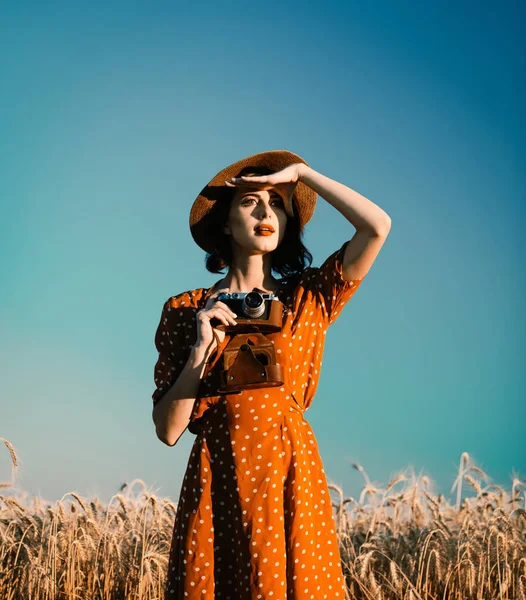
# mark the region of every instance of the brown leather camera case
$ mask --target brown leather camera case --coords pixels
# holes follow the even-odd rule
[[[223,351],[223,363],[224,369],[221,373],[221,387],[217,390],[219,394],[237,393],[247,389],[280,386],[284,383],[281,365],[276,364],[276,355],[273,342],[261,333],[238,333],[230,341]]]

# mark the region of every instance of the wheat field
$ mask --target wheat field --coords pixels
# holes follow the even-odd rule
[[[429,478],[401,473],[383,488],[372,484],[362,465],[352,464],[364,477],[364,486],[359,498],[346,497],[338,486],[330,484],[340,551],[349,599],[386,600],[494,600],[526,600],[526,483],[515,476],[510,493],[488,482],[487,474],[473,464],[469,455],[463,452],[452,492],[456,492],[456,500],[453,505],[441,495],[434,496],[429,490]],[[122,486],[106,506],[72,491],[50,506],[38,498],[10,488],[12,483],[1,483],[0,508],[0,599],[8,600],[162,600],[172,532],[177,506],[171,499],[159,497],[150,492],[142,481],[137,480]],[[18,463],[15,450],[7,440],[0,438],[9,452],[14,474]],[[468,485],[471,495],[461,500]]]

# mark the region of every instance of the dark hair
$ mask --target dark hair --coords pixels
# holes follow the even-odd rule
[[[288,218],[284,237],[276,249],[271,253],[272,259],[271,270],[284,277],[298,274],[311,265],[313,257],[302,242],[303,233],[300,229],[299,215],[295,193],[292,198],[294,210],[294,216]],[[230,267],[232,263],[232,251],[230,237],[222,232],[222,228],[227,222],[233,197],[235,192],[235,188],[225,187],[225,192],[220,200],[216,202],[213,210],[216,227],[215,237],[216,247],[212,253],[207,253],[205,262],[207,270],[213,273],[223,274],[225,268]],[[265,175],[274,172],[264,167],[245,167],[237,176],[249,174]]]

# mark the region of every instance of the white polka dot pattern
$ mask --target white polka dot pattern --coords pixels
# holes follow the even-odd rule
[[[321,366],[326,331],[364,279],[349,283],[341,277],[341,261],[346,243],[319,268],[308,268],[298,279],[280,289],[280,298],[288,308],[282,331],[268,335],[274,342],[285,376],[284,386],[245,391],[238,395],[214,396],[221,360],[201,385],[191,418],[194,424],[201,423],[194,442],[181,489],[170,552],[165,600],[177,598],[303,600],[312,599],[345,599],[345,591],[331,502],[325,474],[314,433],[304,415],[314,398]],[[156,364],[154,402],[172,385],[185,362],[185,354],[195,338],[195,312],[209,291],[201,288],[169,299],[165,304],[156,336],[159,359]]]

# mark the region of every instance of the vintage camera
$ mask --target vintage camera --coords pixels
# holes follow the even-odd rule
[[[256,291],[245,293],[223,293],[218,296],[217,300],[221,301],[229,306],[238,317],[250,319],[263,319],[267,320],[270,312],[270,303],[277,298],[271,293],[261,293]]]
[[[280,330],[282,326],[282,319],[283,305],[279,299],[272,293],[252,291],[247,293],[222,293],[217,296],[217,300],[226,304],[237,316],[237,325],[232,325],[226,326],[222,324],[213,325],[218,329],[228,332],[234,331],[237,333],[245,331],[275,332]]]
[[[254,291],[246,293],[220,293],[216,299],[225,303],[237,315],[236,324],[226,326],[217,320],[213,327],[232,334],[222,354],[223,361],[220,376],[221,383],[217,391],[221,394],[241,393],[243,390],[284,385],[282,368],[278,363],[273,341],[266,337],[265,333],[274,333],[282,330],[284,305],[273,293]]]

